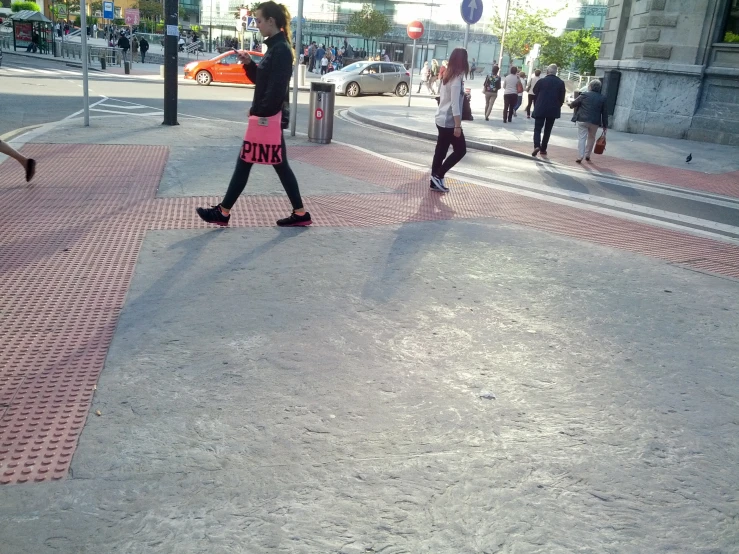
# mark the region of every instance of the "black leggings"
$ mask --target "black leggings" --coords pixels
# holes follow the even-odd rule
[[[466,141],[463,133],[458,137],[454,137],[454,128],[441,127],[437,125],[438,133],[436,148],[432,163],[432,175],[440,178],[444,178],[445,174],[465,156],[466,152]],[[450,144],[453,148],[453,153],[446,157]]]
[[[288,163],[285,141],[283,135],[282,140],[282,163],[273,166],[288,197],[294,210],[301,210],[303,206],[298,184],[295,176]],[[245,161],[239,156],[226,194],[220,206],[230,210],[245,188],[253,164]]]
[[[530,115],[531,111],[531,107],[534,106],[535,108],[535,101],[536,97],[535,95],[530,93],[528,97],[528,103],[526,109],[527,116],[528,115]]]

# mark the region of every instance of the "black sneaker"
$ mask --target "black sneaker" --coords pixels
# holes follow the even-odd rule
[[[206,222],[222,226],[228,226],[230,215],[224,215],[220,209],[220,205],[216,205],[209,208],[197,207],[196,211],[200,218]]]
[[[449,192],[448,188],[445,184],[444,179],[433,175],[431,175],[430,180],[431,189],[432,188],[440,192]]]
[[[293,212],[289,217],[282,219],[278,220],[276,224],[281,227],[296,226],[308,226],[312,224],[311,216],[309,212],[307,212],[303,215],[298,215]]]

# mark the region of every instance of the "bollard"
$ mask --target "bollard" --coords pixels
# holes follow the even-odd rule
[[[104,53],[100,55],[100,61],[101,69],[104,70],[106,69],[106,58]]]
[[[126,74],[130,74],[130,62],[128,61],[124,61],[124,73]]]
[[[303,87],[301,86],[305,86],[306,78],[306,72],[307,66],[304,64],[299,64],[298,69],[298,86]]]

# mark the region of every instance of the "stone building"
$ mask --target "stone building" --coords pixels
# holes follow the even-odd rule
[[[596,73],[604,78],[607,95],[616,100],[611,126],[617,130],[735,145],[739,146],[739,42],[731,42],[739,38],[739,0],[610,0]]]

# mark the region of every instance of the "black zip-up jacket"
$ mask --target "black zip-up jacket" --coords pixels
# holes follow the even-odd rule
[[[284,34],[280,32],[264,40],[268,50],[258,65],[253,62],[244,65],[244,69],[247,76],[255,85],[252,104],[249,114],[260,117],[270,117],[282,111],[282,129],[287,128],[289,121],[289,103],[288,90],[289,82],[293,72],[293,57],[291,48]]]
[[[586,122],[598,125],[604,128],[608,128],[608,116],[606,102],[606,97],[599,92],[591,91],[587,91],[582,93],[575,99],[571,105],[576,111],[573,116],[573,121]]]

